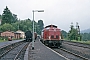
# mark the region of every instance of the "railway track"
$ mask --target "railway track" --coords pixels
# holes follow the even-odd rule
[[[23,41],[19,42],[13,44],[7,45],[0,47],[0,58],[11,50],[19,45],[23,43]]]
[[[89,60],[90,58],[90,45],[88,44],[84,44],[76,42],[63,41],[62,46],[62,48],[50,48],[62,55],[70,59],[71,60]]]
[[[62,45],[64,50],[65,49],[70,52],[72,53],[70,54],[73,54],[82,58],[84,58],[84,60],[86,60],[90,59],[90,45],[88,44],[84,44],[76,42],[66,41],[64,41]]]
[[[52,48],[52,49],[62,55],[71,60],[88,60],[88,59],[77,54],[71,52],[67,50],[62,48],[58,49],[56,48]]]
[[[70,59],[71,60],[89,60],[90,58],[90,45],[88,44],[86,44],[75,42],[63,41],[62,46],[62,48],[50,48],[62,55]]]
[[[1,50],[0,55],[0,60],[24,60],[24,54],[27,47],[29,43],[30,42],[19,42],[21,43],[17,43],[9,46],[5,48],[0,49]],[[4,51],[4,49],[5,49],[5,50]]]
[[[66,49],[62,47],[63,48],[50,48],[53,50],[62,55],[71,60],[88,60],[88,58],[82,56],[73,52]],[[48,47],[48,46],[47,45],[47,47]]]
[[[87,44],[76,42],[69,41],[63,40],[63,44],[66,44],[76,46],[86,48],[90,49],[90,44]]]

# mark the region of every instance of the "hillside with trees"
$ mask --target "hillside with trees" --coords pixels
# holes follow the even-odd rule
[[[0,14],[0,19],[2,19],[1,15]]]
[[[66,31],[62,30],[61,32],[62,34],[62,38],[67,39],[67,37],[68,33]]]
[[[82,37],[82,40],[85,41],[90,41],[90,33],[81,33]]]
[[[8,30],[9,31],[14,31],[21,30],[25,32],[28,30],[32,31],[32,27],[33,29],[32,25],[33,21],[28,18],[24,20],[20,20],[20,18],[18,21],[17,15],[12,13],[7,6],[6,7],[3,12],[1,16],[0,14],[0,17],[2,21],[0,27],[0,32],[3,32]],[[33,30],[39,33],[37,34],[40,34],[42,29],[43,29],[44,25],[43,20],[38,20],[38,22],[36,22],[34,21],[35,26],[35,30]]]

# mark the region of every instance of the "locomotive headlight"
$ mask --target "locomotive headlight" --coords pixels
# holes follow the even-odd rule
[[[50,35],[49,38],[50,40]]]
[[[61,35],[60,38],[61,40]]]

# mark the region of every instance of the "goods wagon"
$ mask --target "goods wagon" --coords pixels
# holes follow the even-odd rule
[[[37,38],[37,34],[38,33],[34,32],[34,37],[35,41]]]
[[[58,26],[53,25],[49,25],[47,26],[42,30],[41,35],[41,41],[46,45],[50,47],[60,47],[62,44],[61,36],[61,32],[59,28],[56,27]]]

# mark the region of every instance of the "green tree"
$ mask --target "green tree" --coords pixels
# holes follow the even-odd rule
[[[16,14],[12,14],[12,21],[11,19],[12,23],[16,23],[14,22],[18,21],[17,15]]]
[[[68,35],[68,39],[73,40],[78,40],[78,32],[74,27],[72,22],[71,24],[71,28],[70,26],[71,30],[69,30]]]
[[[19,30],[19,22],[21,21],[16,21],[18,22],[12,23],[12,25],[15,29],[13,30],[15,31]]]
[[[44,26],[44,24],[42,20],[38,20],[38,25],[40,29],[41,30],[37,32],[39,32],[40,35],[42,30],[43,30]]]
[[[41,30],[44,28],[44,24],[42,20],[38,20],[38,24]]]
[[[16,29],[10,24],[7,23],[0,26],[0,31],[14,31]]]
[[[3,12],[2,17],[2,24],[7,23],[11,23],[12,17],[11,18],[12,14],[8,8],[7,5]]]
[[[73,29],[70,30],[68,34],[68,38],[71,40],[78,40],[78,34],[77,30],[73,28]]]
[[[32,21],[29,19],[27,19],[22,22],[24,24],[23,29],[25,31],[29,30],[32,31]]]
[[[18,29],[23,31],[26,32],[28,30],[32,31],[32,21],[27,19],[25,20],[21,20],[17,21],[17,27]]]
[[[14,23],[8,24],[10,23],[6,23],[0,26],[0,31],[3,31],[1,32],[9,30],[10,31],[14,31],[21,30],[25,32],[28,30],[32,31],[32,23],[34,22],[29,19],[24,19],[26,20],[18,20]],[[34,21],[35,25],[34,25],[36,29],[36,31],[38,34],[42,32],[41,31],[40,27],[37,22]]]
[[[0,20],[2,18],[1,14],[0,16]]]
[[[90,40],[90,33],[81,33],[82,39],[83,40],[85,41]]]
[[[81,40],[81,36],[82,35],[78,34],[78,30],[73,27],[75,26],[71,25],[70,29],[71,27],[71,30],[69,30],[68,35],[68,39],[73,40]],[[72,22],[71,24],[73,24]]]
[[[63,38],[67,38],[67,32],[63,30],[61,31]]]

